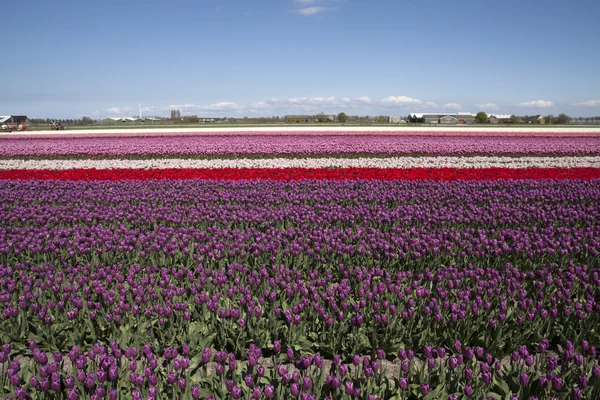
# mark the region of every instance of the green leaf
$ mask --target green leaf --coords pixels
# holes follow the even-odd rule
[[[495,374],[493,378],[493,383],[500,389],[502,390],[502,394],[505,395],[510,395],[511,393],[510,389],[507,383],[503,380],[498,378]]]

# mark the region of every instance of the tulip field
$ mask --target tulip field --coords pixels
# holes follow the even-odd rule
[[[163,134],[0,136],[0,399],[365,399],[504,399],[559,400],[600,399],[600,134],[401,134],[347,133],[274,135],[257,132],[245,134]]]

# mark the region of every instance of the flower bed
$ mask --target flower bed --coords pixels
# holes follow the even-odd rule
[[[600,137],[550,137],[350,135],[309,136],[293,135],[216,136],[150,135],[141,136],[0,139],[0,329],[0,397],[44,399],[114,398],[155,399],[460,399],[596,399],[600,394],[600,156]]]
[[[186,135],[177,136],[169,135],[160,136],[76,137],[46,138],[31,137],[19,138],[0,138],[0,157],[35,157],[44,158],[62,156],[83,156],[90,157],[119,156],[202,155],[256,155],[260,154],[277,155],[294,154],[299,155],[353,153],[400,155],[426,154],[431,155],[500,155],[504,154],[519,155],[600,155],[600,135],[576,137],[545,137],[486,135],[474,136],[436,136],[366,135],[230,135],[224,136]]]
[[[520,169],[537,168],[559,168],[563,169],[578,168],[600,168],[600,157],[581,156],[577,157],[509,157],[490,156],[480,157],[461,157],[440,156],[436,157],[356,157],[352,158],[332,157],[272,158],[250,158],[178,159],[174,158],[146,159],[51,159],[41,160],[37,159],[23,160],[0,160],[0,170],[29,169],[63,170],[68,169],[196,169],[247,168],[253,169],[282,168],[375,168],[382,169],[415,168],[446,168],[451,167],[456,169],[475,168],[479,169],[498,168]]]
[[[451,181],[463,180],[484,181],[519,179],[533,180],[542,179],[569,179],[588,180],[600,178],[600,168],[535,168],[529,169],[495,168],[478,169],[474,168],[461,169],[453,168],[409,168],[403,169],[357,168],[324,169],[316,168],[242,168],[196,169],[165,168],[141,170],[133,169],[109,169],[103,170],[89,169],[49,170],[0,170],[0,180],[96,180],[187,180],[192,179],[215,180],[280,180],[284,181],[301,180],[418,180]]]
[[[3,392],[17,397],[126,398],[326,398],[512,398],[597,398],[600,314],[600,203],[600,179],[589,180],[520,180],[440,182],[426,181],[212,181],[190,180],[72,181],[8,180],[0,182],[0,337]]]

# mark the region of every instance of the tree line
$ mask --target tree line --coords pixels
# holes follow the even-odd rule
[[[281,116],[261,117],[216,117],[206,118],[195,115],[180,116],[176,115],[171,118],[157,117],[156,123],[163,124],[193,124],[209,122],[220,123],[233,123],[258,124],[281,123],[285,123],[285,117]],[[563,113],[556,115],[550,114],[542,117],[543,124],[567,124],[571,123],[582,124],[600,124],[600,116],[582,117],[571,117],[566,114]],[[97,120],[86,116],[79,119],[29,118],[27,122],[31,125],[49,125],[54,121],[62,124],[66,126],[90,126],[98,124],[101,120]],[[350,115],[343,112],[336,115],[335,121],[341,123],[388,123],[388,116],[381,115],[377,116],[368,116]],[[500,123],[517,124],[533,124],[540,123],[537,115],[533,116],[527,115],[519,116],[512,114],[509,119],[500,121]],[[476,117],[477,123],[485,123],[489,122],[489,116],[484,112],[479,112]],[[319,122],[327,122],[325,113],[320,113],[315,116],[315,120]]]

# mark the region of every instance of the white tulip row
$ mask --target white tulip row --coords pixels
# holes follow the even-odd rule
[[[525,135],[536,133],[540,133],[549,135],[578,133],[591,134],[600,134],[600,126],[592,126],[521,125],[517,126],[493,125],[475,125],[409,126],[396,125],[382,126],[336,126],[326,125],[304,126],[293,125],[275,126],[214,126],[208,127],[204,126],[191,128],[184,128],[175,126],[169,127],[117,128],[100,128],[72,129],[64,131],[24,131],[5,134],[5,136],[58,136],[118,134],[178,133],[194,133],[202,135],[211,134],[241,133],[246,134],[295,134],[299,133],[308,134],[315,133],[320,135],[327,134],[350,134],[357,133],[363,134],[393,133],[400,134],[425,133],[429,134],[450,133],[470,134],[483,132],[502,133],[514,133]]]
[[[132,159],[60,160],[0,160],[0,170],[21,169],[40,169],[57,170],[80,169],[144,169],[195,168],[442,168],[446,167],[457,168],[512,168],[516,169],[531,168],[574,168],[589,167],[600,168],[600,157],[502,157],[498,156],[454,157],[441,157],[400,157],[378,158],[298,158],[290,159],[282,158],[260,159],[154,159],[136,160]]]

